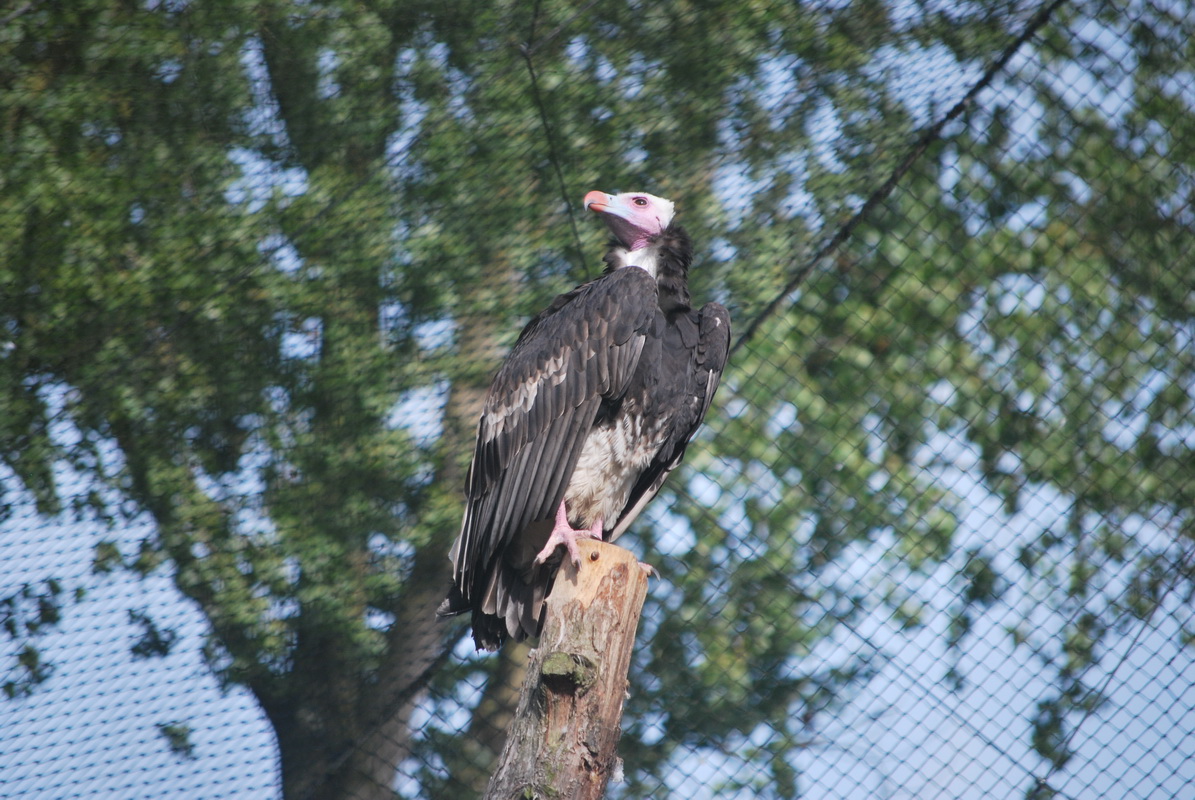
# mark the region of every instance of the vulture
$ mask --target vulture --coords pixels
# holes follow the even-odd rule
[[[727,310],[715,302],[693,309],[686,280],[693,253],[688,233],[673,222],[674,203],[644,192],[610,194],[594,191],[584,197],[584,207],[603,216],[613,236],[602,275],[561,295],[528,322],[492,382],[483,405],[472,463],[466,479],[466,505],[461,531],[452,548],[453,585],[438,611],[442,617],[471,611],[474,641],[479,650],[497,650],[504,641],[540,635],[547,597],[565,554],[579,565],[577,537],[613,541],[623,534],[682,460],[687,445],[706,415],[727,361],[731,322]]]

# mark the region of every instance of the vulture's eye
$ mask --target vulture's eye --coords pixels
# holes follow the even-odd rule
[[[646,198],[640,197],[636,197],[633,199],[633,203],[638,206],[643,207],[648,205]]]

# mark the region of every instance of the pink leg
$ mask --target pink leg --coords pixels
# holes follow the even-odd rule
[[[552,555],[558,545],[563,544],[566,548],[570,558],[575,566],[579,567],[581,561],[576,542],[578,538],[589,538],[601,540],[603,531],[603,521],[601,517],[597,518],[588,530],[577,530],[572,528],[568,521],[565,504],[562,500],[556,514],[554,527],[544,547],[537,555],[535,559],[535,564],[542,564]]]

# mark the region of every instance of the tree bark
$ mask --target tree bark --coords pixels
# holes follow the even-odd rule
[[[485,800],[526,800],[568,797],[574,800],[595,800],[602,797],[618,761],[616,749],[635,635],[647,588],[647,577],[632,553],[615,545],[589,540],[579,542],[582,563],[578,571],[566,557],[549,598],[546,623],[537,648],[532,652],[516,715],[497,768],[486,791]]]

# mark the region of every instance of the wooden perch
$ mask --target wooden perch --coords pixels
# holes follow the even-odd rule
[[[531,654],[516,714],[499,762],[486,790],[485,800],[535,800],[540,799],[599,800],[618,761],[616,749],[635,635],[647,588],[647,578],[633,554],[621,547],[592,540],[579,541],[581,564],[579,572],[566,557],[547,602],[547,616],[538,646]]]

